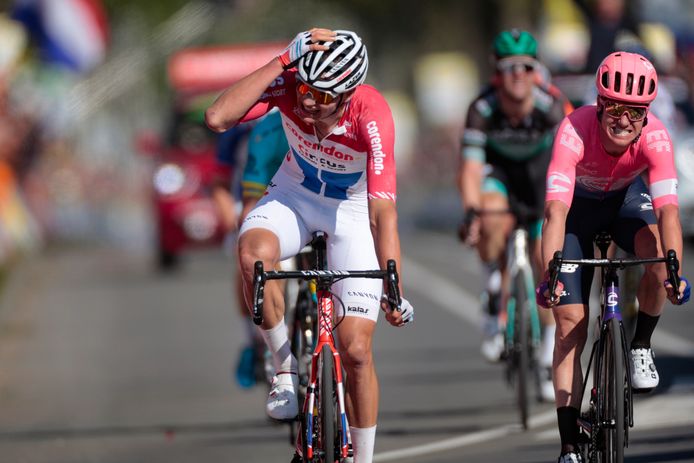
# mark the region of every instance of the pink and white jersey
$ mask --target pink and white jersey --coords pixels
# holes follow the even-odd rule
[[[298,104],[295,71],[286,71],[274,82],[244,117],[244,121],[256,118],[267,112],[272,107],[277,106],[281,112],[284,129],[290,148],[278,172],[318,195],[336,199],[385,199],[396,201],[396,172],[394,156],[394,123],[388,104],[377,90],[367,85],[358,86],[335,130],[320,142],[316,135],[313,126],[305,123],[298,114]]]
[[[643,129],[640,137],[622,156],[611,156],[604,150],[599,137],[599,122],[596,114],[597,106],[582,106],[563,119],[554,141],[552,157],[547,174],[546,201],[559,200],[570,206],[574,195],[592,198],[602,198],[627,188],[639,175],[648,169],[648,180],[653,206],[658,208],[668,204],[677,204],[677,179],[673,155],[673,146],[668,133],[663,124],[652,114],[648,114],[648,123]]]

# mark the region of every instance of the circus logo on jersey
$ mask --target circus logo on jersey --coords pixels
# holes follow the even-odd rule
[[[358,160],[364,158],[345,145],[331,141],[320,143],[312,139],[315,137],[305,133],[290,121],[284,121],[289,143],[294,149],[295,156],[299,155],[311,164],[321,169],[325,169],[336,172],[355,172],[363,170],[363,163]]]

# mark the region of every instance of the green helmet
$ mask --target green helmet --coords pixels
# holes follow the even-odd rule
[[[493,47],[494,53],[497,59],[519,55],[526,55],[537,58],[537,43],[535,39],[529,32],[514,28],[507,31],[503,31],[494,38]]]

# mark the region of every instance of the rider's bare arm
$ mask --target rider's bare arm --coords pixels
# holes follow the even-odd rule
[[[294,61],[309,51],[325,50],[329,48],[317,42],[333,41],[336,33],[328,29],[314,28],[306,32],[301,33],[292,41],[283,54],[272,60],[260,68],[236,82],[223,92],[206,111],[205,116],[206,123],[213,131],[222,132],[237,124],[259,99],[267,88],[278,78],[285,69],[284,61]],[[255,116],[259,117],[262,112]]]
[[[562,250],[564,242],[566,220],[569,210],[569,206],[563,202],[558,200],[551,200],[546,203],[545,208],[545,217],[543,225],[541,247],[542,245],[542,256],[543,268],[547,269],[551,260],[555,252]]]
[[[479,209],[481,202],[481,190],[482,184],[484,163],[474,159],[470,159],[462,158],[459,171],[459,189],[463,205],[466,210],[475,209]]]
[[[205,121],[209,128],[216,132],[223,132],[237,124],[248,111],[258,100],[266,90],[283,71],[282,65],[278,59],[272,59],[270,62],[240,80],[225,90],[205,112]]]
[[[669,249],[675,250],[680,263],[680,268],[682,268],[682,249],[683,245],[681,224],[679,217],[679,209],[677,205],[672,204],[668,204],[655,209],[655,214],[658,221],[658,227],[661,238],[661,247],[665,256]]]

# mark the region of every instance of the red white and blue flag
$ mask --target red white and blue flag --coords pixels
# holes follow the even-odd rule
[[[39,46],[42,60],[65,67],[77,72],[87,72],[103,61],[106,51],[108,32],[107,18],[101,0],[15,0],[12,17],[24,24],[32,37]]]

